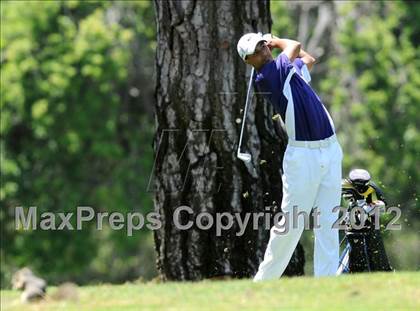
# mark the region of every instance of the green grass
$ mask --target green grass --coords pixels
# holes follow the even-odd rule
[[[85,286],[79,289],[79,302],[52,301],[35,303],[29,306],[23,306],[19,299],[20,293],[15,291],[1,291],[1,310],[126,310],[262,310],[371,310],[420,310],[420,272],[402,272],[397,273],[363,274],[330,278],[321,278],[317,279],[309,277],[293,278],[285,278],[275,281],[256,283],[248,280],[207,281],[192,283],[188,282],[178,283],[154,283],[114,285]]]

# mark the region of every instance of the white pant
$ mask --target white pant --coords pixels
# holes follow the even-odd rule
[[[311,212],[312,208],[317,207],[319,212],[319,228],[314,228],[315,239],[314,254],[314,270],[315,276],[335,275],[339,262],[339,245],[338,230],[331,227],[338,217],[338,212],[332,213],[333,208],[340,204],[341,194],[341,165],[343,154],[339,142],[335,141],[328,146],[319,148],[297,147],[288,145],[284,156],[283,166],[284,172],[282,177],[283,183],[283,190],[282,211],[292,213],[294,206],[297,211]],[[299,217],[297,225],[292,223],[292,215],[289,219],[288,232],[284,234],[279,234],[280,228],[273,227],[270,232],[270,238],[263,261],[260,265],[254,281],[280,278],[287,266],[304,229],[303,215]]]

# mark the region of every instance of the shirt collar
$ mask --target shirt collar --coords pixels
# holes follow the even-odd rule
[[[256,71],[257,74],[256,75],[255,82],[257,82],[261,81],[264,77],[266,72],[272,63],[275,62],[274,59],[264,64],[260,69],[261,70]]]

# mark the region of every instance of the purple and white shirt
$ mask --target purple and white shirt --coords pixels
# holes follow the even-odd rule
[[[270,62],[265,64],[256,75],[254,81],[258,91],[262,93],[266,98],[274,107],[275,111],[280,114],[285,124],[289,139],[300,141],[314,141],[326,139],[334,134],[334,126],[330,116],[320,99],[309,84],[310,80],[310,75],[306,66],[301,59],[297,59],[292,63],[283,52],[278,57]]]

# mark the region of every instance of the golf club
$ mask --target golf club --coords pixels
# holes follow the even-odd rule
[[[238,148],[237,155],[238,158],[248,164],[251,160],[251,154],[247,153],[243,153],[240,151],[241,149],[243,134],[247,115],[248,107],[252,85],[252,80],[254,72],[254,68],[252,66],[252,68],[249,81],[247,93],[244,113],[243,117],[241,130],[239,144]]]

